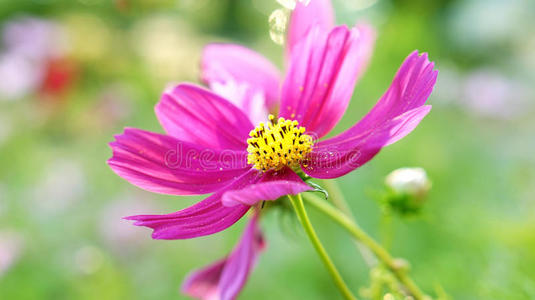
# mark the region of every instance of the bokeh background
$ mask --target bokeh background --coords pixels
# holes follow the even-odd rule
[[[127,125],[162,132],[152,110],[165,86],[182,81],[198,82],[200,52],[204,44],[215,41],[234,41],[260,51],[282,67],[283,48],[270,39],[268,16],[281,5],[274,0],[17,0],[2,0],[0,10],[0,299],[181,299],[178,289],[186,273],[225,255],[237,240],[244,222],[216,235],[185,241],[151,241],[148,229],[133,227],[120,217],[137,213],[165,213],[184,208],[201,198],[160,196],[136,188],[114,174],[104,162],[112,155],[107,143]],[[336,131],[345,129],[366,113],[388,86],[403,59],[414,49],[428,52],[439,70],[439,80],[430,100],[433,110],[410,136],[384,150],[367,165],[338,180],[359,223],[376,238],[381,239],[381,208],[374,196],[383,189],[384,177],[394,169],[407,166],[424,166],[434,184],[420,217],[393,219],[392,254],[411,261],[413,278],[430,294],[435,295],[441,285],[452,299],[535,299],[535,1],[525,0],[333,0],[339,25],[366,19],[377,27],[378,39],[371,65],[356,88],[350,107]],[[244,299],[336,299],[340,296],[291,214],[271,213],[261,221],[269,244],[240,298]],[[336,226],[311,210],[312,218],[325,243],[354,292],[369,284],[369,271],[351,241]]]

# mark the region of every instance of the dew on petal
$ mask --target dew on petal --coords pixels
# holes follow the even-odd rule
[[[287,24],[288,24],[289,14],[288,10],[282,9],[277,9],[273,11],[269,17],[269,22],[270,32],[269,30],[270,37],[275,43],[279,45],[283,45],[285,41],[285,35]]]

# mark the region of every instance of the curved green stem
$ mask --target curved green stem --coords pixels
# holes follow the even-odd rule
[[[368,235],[347,216],[327,202],[320,199],[312,195],[306,197],[306,200],[313,206],[344,228],[356,239],[360,241],[370,249],[380,261],[384,263],[407,289],[413,297],[417,300],[425,299],[425,296],[414,282],[406,273],[406,271],[400,263],[395,260],[384,248]]]
[[[296,196],[287,195],[288,196],[303,227],[310,240],[314,247],[336,284],[345,299],[352,300],[358,299],[353,295],[341,276],[339,272],[321,243],[309,219],[305,209],[301,195],[300,194]]]
[[[349,217],[356,225],[357,223],[348,203],[339,186],[335,180],[323,180],[322,183],[325,188],[329,194],[329,198],[335,207],[342,211],[345,215]],[[354,240],[355,244],[361,255],[364,261],[369,268],[372,268],[377,265],[377,260],[367,247],[357,240]]]

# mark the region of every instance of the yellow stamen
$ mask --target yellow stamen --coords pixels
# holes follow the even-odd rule
[[[304,134],[305,128],[299,126],[297,121],[287,120],[280,118],[276,121],[273,115],[269,115],[269,119],[270,123],[267,124],[261,123],[253,130],[249,134],[251,138],[247,139],[248,145],[248,164],[251,164],[255,168],[263,171],[280,169],[285,166],[294,167],[298,165],[312,149],[313,139],[308,135]]]

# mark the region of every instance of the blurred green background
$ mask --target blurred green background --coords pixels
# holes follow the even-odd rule
[[[0,2],[1,45],[0,50],[0,299],[181,299],[178,289],[186,273],[226,255],[240,235],[243,221],[220,234],[186,241],[151,241],[149,229],[134,227],[120,217],[140,213],[164,213],[182,209],[201,197],[173,197],[148,193],[117,177],[104,162],[112,155],[107,143],[126,126],[162,132],[152,110],[165,86],[182,81],[198,82],[200,51],[207,42],[230,41],[243,44],[264,54],[282,67],[283,48],[270,40],[268,15],[281,6],[274,0],[77,0],[4,0]],[[364,115],[386,89],[401,62],[414,49],[429,52],[439,71],[438,83],[430,99],[434,109],[411,135],[385,150],[365,166],[338,180],[359,223],[372,235],[380,240],[381,209],[374,197],[382,188],[384,177],[395,168],[421,165],[434,183],[420,218],[394,218],[392,253],[411,261],[413,277],[428,294],[434,294],[439,283],[453,299],[535,299],[535,13],[535,1],[526,0],[377,0],[333,0],[338,23],[352,24],[357,20],[369,20],[379,33],[371,66],[357,86],[350,107],[335,132],[342,131]],[[290,215],[271,212],[261,223],[269,244],[240,299],[339,299],[339,294],[305,236]],[[354,292],[369,284],[369,271],[348,237],[327,219],[309,210],[321,237]]]

